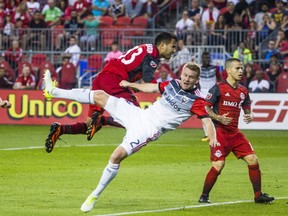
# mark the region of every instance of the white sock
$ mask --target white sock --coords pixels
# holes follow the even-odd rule
[[[99,197],[102,192],[106,187],[116,176],[118,172],[120,164],[113,164],[109,161],[108,165],[105,168],[103,172],[100,180],[96,188],[91,194],[97,197]]]
[[[92,91],[88,89],[73,89],[69,90],[61,89],[56,87],[56,88],[53,89],[51,93],[52,93],[53,97],[57,98],[61,98],[78,101],[78,102],[82,103],[95,104],[93,99],[94,91]]]

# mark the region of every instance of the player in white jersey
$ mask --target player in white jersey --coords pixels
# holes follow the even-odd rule
[[[141,109],[125,99],[112,96],[101,90],[76,89],[68,90],[57,88],[52,83],[49,70],[45,72],[44,78],[45,88],[44,92],[48,99],[54,97],[76,100],[82,103],[96,104],[102,107],[111,114],[114,120],[124,126],[127,131],[122,143],[113,152],[107,165],[103,172],[99,183],[95,190],[90,194],[81,207],[82,212],[89,212],[94,206],[101,193],[117,174],[121,161],[127,157],[140,149],[149,142],[158,139],[160,135],[169,130],[174,130],[182,123],[194,114],[200,118],[207,128],[210,140],[209,144],[214,147],[218,145],[215,133],[215,129],[213,124],[204,107],[206,102],[201,96],[199,89],[194,85],[198,82],[201,69],[199,66],[189,61],[183,68],[181,75],[181,80],[174,80],[157,84],[153,83],[131,83],[124,80],[119,84],[124,88],[132,88],[149,93],[157,92],[162,94],[162,97],[146,109]]]
[[[219,70],[217,66],[213,65],[211,65],[211,62],[210,53],[205,51],[202,54],[202,61],[201,72],[199,82],[201,93],[203,94],[204,98],[207,96],[209,89],[215,85],[215,83],[221,81],[221,78]],[[205,134],[201,141],[209,141],[209,139],[207,135],[207,131],[204,125],[203,126],[204,134]]]

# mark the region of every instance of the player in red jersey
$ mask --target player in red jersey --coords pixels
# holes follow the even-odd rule
[[[103,90],[109,94],[119,98],[123,98],[131,102],[137,106],[140,106],[135,96],[131,90],[123,88],[118,84],[123,80],[126,80],[130,82],[135,82],[142,79],[145,82],[156,82],[154,78],[154,73],[161,58],[169,59],[176,51],[177,37],[173,34],[166,32],[161,32],[156,36],[154,44],[143,44],[135,47],[129,50],[118,58],[109,61],[98,75],[93,81],[92,86],[92,90]],[[62,134],[87,134],[87,139],[91,140],[94,134],[101,129],[102,125],[108,125],[122,127],[122,126],[115,122],[112,117],[107,117],[102,115],[104,111],[102,107],[95,105],[90,105],[88,115],[86,122],[79,122],[69,125],[62,125],[58,123],[53,123],[50,128],[50,132],[45,142],[46,151],[50,153],[53,149],[57,141]]]
[[[225,66],[228,76],[226,81],[215,85],[210,89],[208,94],[206,97],[207,103],[206,108],[208,113],[215,122],[216,126],[217,138],[221,146],[211,147],[211,153],[210,157],[212,164],[212,166],[207,175],[204,184],[202,194],[199,200],[200,203],[210,203],[209,194],[224,166],[226,157],[232,152],[238,159],[241,158],[247,163],[248,167],[250,180],[253,186],[255,203],[267,203],[271,202],[275,199],[261,192],[261,173],[257,158],[251,145],[244,135],[238,128],[238,124],[241,108],[244,110],[244,122],[249,123],[254,119],[251,110],[251,104],[249,94],[247,88],[237,83],[241,80],[243,73],[243,64],[238,58],[231,58],[226,61]]]

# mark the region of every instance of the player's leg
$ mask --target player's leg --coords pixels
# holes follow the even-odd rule
[[[274,199],[274,197],[269,197],[269,195],[261,192],[261,172],[259,166],[258,160],[256,155],[255,154],[251,154],[246,156],[242,159],[247,163],[248,167],[248,171],[250,180],[251,181],[254,193],[254,197],[255,203],[269,203],[273,201]]]

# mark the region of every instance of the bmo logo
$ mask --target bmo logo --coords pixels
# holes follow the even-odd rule
[[[280,130],[288,130],[288,94],[252,94],[251,92],[250,97],[252,102],[251,105],[253,111],[254,117],[253,122],[249,124],[245,124],[242,118],[239,122],[239,127],[243,129],[257,129]]]

